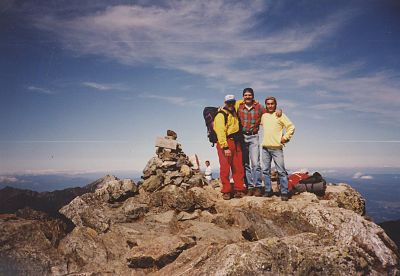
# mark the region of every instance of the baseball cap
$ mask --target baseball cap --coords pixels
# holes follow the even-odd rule
[[[225,102],[235,102],[236,100],[234,95],[229,94],[225,96]]]

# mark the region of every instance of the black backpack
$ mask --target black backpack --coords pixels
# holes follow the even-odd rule
[[[218,142],[218,139],[216,133],[214,129],[214,119],[217,114],[220,113],[224,114],[225,121],[225,125],[227,123],[227,119],[228,115],[226,112],[220,111],[218,107],[205,107],[203,111],[203,115],[207,129],[207,136],[210,142],[214,147],[214,144]]]
[[[300,180],[300,182],[293,187],[293,188],[296,194],[297,193],[308,192],[316,194],[318,196],[324,196],[326,189],[326,182],[325,180],[320,173],[316,172],[313,175],[308,178]]]

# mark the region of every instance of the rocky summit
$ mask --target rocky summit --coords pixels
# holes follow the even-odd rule
[[[268,198],[247,196],[239,199],[222,200],[218,180],[207,182],[201,173],[195,172],[177,140],[177,134],[169,131],[166,137],[156,138],[156,155],[150,159],[143,172],[143,181],[137,184],[130,180],[108,176],[98,181],[91,191],[75,198],[59,210],[61,218],[53,218],[42,212],[26,208],[11,214],[0,214],[0,275],[279,275],[400,275],[398,248],[379,226],[364,217],[365,207],[361,195],[347,184],[328,185],[324,197],[319,197],[308,192],[293,196],[287,203],[275,196]]]

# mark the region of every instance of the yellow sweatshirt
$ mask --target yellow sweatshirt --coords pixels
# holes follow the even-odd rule
[[[289,141],[292,137],[294,133],[295,129],[294,125],[285,114],[278,118],[275,113],[264,113],[261,118],[261,124],[263,127],[263,139],[262,146],[265,147],[274,149],[281,149],[283,145],[281,142],[282,135],[286,141]],[[286,131],[283,136],[283,131],[284,127]]]
[[[239,127],[239,120],[236,113],[234,113],[234,115],[230,112],[222,108],[219,109],[227,114],[228,114],[227,121],[225,124],[225,118],[224,114],[219,113],[215,116],[214,121],[214,129],[217,135],[219,145],[223,148],[227,148],[228,146],[227,140],[227,136],[239,132],[240,128]]]

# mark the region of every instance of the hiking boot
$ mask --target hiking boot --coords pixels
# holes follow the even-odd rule
[[[223,193],[222,198],[225,200],[230,200],[231,198],[231,193]]]
[[[288,201],[289,199],[289,195],[287,194],[281,194],[281,200],[284,201]]]
[[[255,191],[255,189],[253,188],[249,188],[247,191],[247,196],[253,196]]]
[[[259,188],[255,188],[254,191],[253,195],[257,197],[259,197],[263,196],[262,190]]]
[[[242,191],[236,191],[234,197],[237,198],[241,198],[245,196],[245,193]]]
[[[265,192],[263,196],[266,197],[272,197],[273,196],[273,192],[271,191],[267,192]]]

